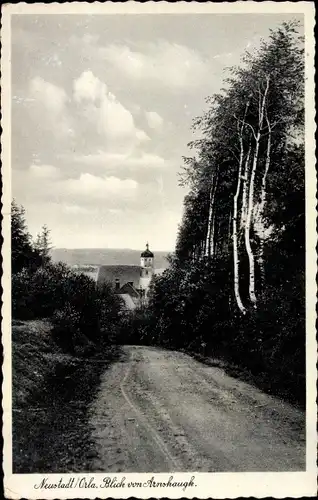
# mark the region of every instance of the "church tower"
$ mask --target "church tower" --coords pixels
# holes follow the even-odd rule
[[[152,277],[154,274],[154,255],[149,249],[149,245],[147,242],[146,246],[146,250],[141,253],[140,262],[141,269],[140,280],[140,288],[147,291],[148,288]]]

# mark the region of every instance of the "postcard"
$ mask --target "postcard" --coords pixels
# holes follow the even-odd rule
[[[2,86],[3,270],[2,283],[4,477],[6,499],[131,498],[179,498],[296,497],[315,496],[317,447],[316,418],[316,202],[314,76],[314,3],[308,2],[125,2],[5,4],[2,9]]]

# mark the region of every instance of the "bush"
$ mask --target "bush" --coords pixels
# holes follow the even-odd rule
[[[69,286],[70,282],[70,272],[67,267],[62,264],[54,265],[52,264],[45,267],[41,267],[34,271],[25,268],[12,276],[12,295],[13,317],[19,319],[42,318],[51,316],[55,310],[62,307],[65,303],[70,292]]]
[[[97,287],[94,281],[86,275],[75,273],[64,264],[58,263],[39,268],[35,271],[24,269],[12,276],[12,302],[13,318],[18,319],[53,318],[55,338],[63,348],[71,352],[78,352],[87,353],[92,350],[92,346],[101,342],[106,342],[110,337],[114,337],[119,320],[120,303],[118,298],[109,286]]]
[[[53,315],[52,319],[53,327],[53,335],[55,339],[61,347],[68,351],[74,351],[74,343],[76,339],[80,333],[80,313],[73,307],[69,304],[66,304],[64,308],[56,311]]]
[[[118,328],[121,321],[121,316],[122,306],[121,299],[113,291],[110,284],[106,283],[95,288],[95,301],[97,312],[100,332],[104,340],[108,339],[110,340],[114,340],[118,333]]]
[[[69,304],[66,304],[63,309],[55,311],[52,319],[53,327],[53,336],[56,341],[66,352],[70,352],[77,355],[91,355],[95,350],[95,344],[87,338],[83,333],[82,317],[79,311]]]
[[[155,334],[155,330],[153,327],[153,318],[149,311],[150,310],[143,306],[139,306],[135,311],[126,311],[121,315],[121,319],[119,333],[117,339],[118,342],[122,344],[143,345],[153,345],[158,344]]]
[[[35,317],[32,305],[32,297],[30,293],[30,272],[25,268],[20,271],[12,276],[12,314],[13,318],[22,319],[32,319]]]
[[[120,303],[110,286],[97,287],[95,281],[84,274],[72,271],[68,266],[62,263],[53,264],[49,255],[50,247],[49,229],[44,225],[34,244],[27,228],[24,208],[19,206],[13,200],[11,213],[12,267],[12,315],[14,319],[25,320],[45,318],[53,318],[55,339],[67,350],[77,353],[87,353],[93,350],[94,344],[114,338],[119,321]]]

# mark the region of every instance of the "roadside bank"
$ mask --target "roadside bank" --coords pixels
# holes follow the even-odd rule
[[[51,333],[52,328],[49,321],[18,321],[13,323],[12,330],[13,393],[13,473],[64,473],[88,470],[94,452],[91,447],[89,426],[87,416],[87,409],[94,396],[99,384],[101,374],[107,369],[111,362],[119,356],[119,348],[115,346],[106,346],[90,357],[78,357],[63,353],[53,340]]]

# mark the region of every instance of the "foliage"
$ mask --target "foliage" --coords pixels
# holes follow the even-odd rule
[[[151,334],[154,332],[153,317],[147,307],[139,306],[134,311],[130,311],[123,309],[121,313],[121,317],[116,334],[116,342],[119,344],[142,345],[153,345],[157,344],[155,336]]]
[[[34,247],[32,241],[31,236],[28,231],[25,218],[25,209],[17,204],[14,199],[11,204],[11,250],[12,272],[14,273],[18,272],[27,267],[28,268],[35,269],[40,265],[41,261],[39,254]]]
[[[51,259],[50,252],[52,249],[51,241],[50,236],[50,231],[46,225],[43,225],[41,232],[37,236],[35,244],[35,248],[38,252],[41,258],[41,265],[44,266],[51,262]]]
[[[53,264],[49,256],[50,244],[49,231],[45,225],[34,246],[28,232],[24,216],[24,209],[14,204],[12,212],[12,252],[13,256],[12,291],[12,314],[15,319],[25,319],[52,318],[55,338],[63,348],[71,352],[89,354],[92,350],[93,346],[105,342],[114,337],[121,307],[118,298],[109,286],[97,287],[95,281],[84,274],[72,271],[68,266],[62,263]]]
[[[53,330],[53,336],[58,343],[65,351],[77,354],[92,354],[94,351],[95,344],[86,337],[83,333],[83,317],[75,307],[68,303],[61,309],[55,311],[52,318]]]
[[[304,63],[303,40],[298,36],[296,23],[286,23],[274,31],[255,54],[245,54],[240,68],[232,68],[223,93],[207,98],[208,110],[194,121],[194,129],[202,136],[190,144],[195,153],[193,157],[185,158],[180,183],[189,187],[189,192],[184,201],[184,212],[178,235],[175,253],[170,259],[170,268],[157,278],[152,291],[150,309],[154,319],[152,324],[157,342],[163,345],[186,348],[219,354],[254,372],[271,378],[271,385],[278,390],[294,391],[299,399],[304,398],[305,348],[305,315],[304,282],[305,260],[304,131]]]

